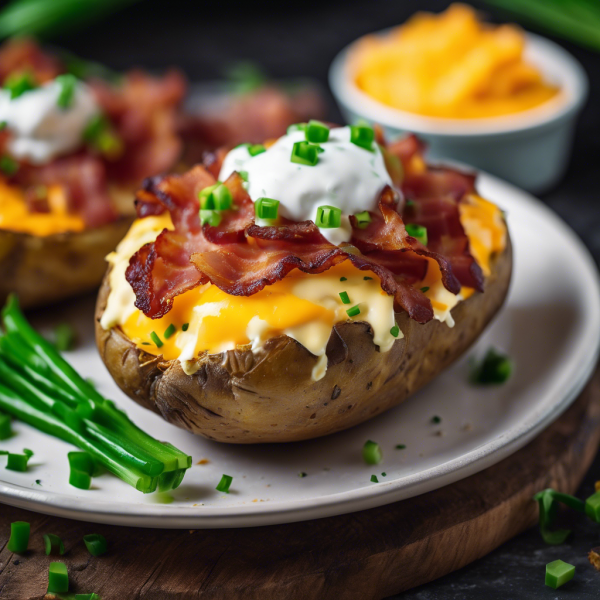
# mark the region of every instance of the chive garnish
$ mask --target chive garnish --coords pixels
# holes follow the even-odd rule
[[[351,308],[346,311],[349,317],[354,317],[360,314],[360,309],[358,305],[355,306]]]
[[[298,477],[303,478],[307,476],[307,473],[305,472],[299,472],[298,475]]]
[[[270,198],[262,197],[257,199],[255,203],[255,214],[256,218],[268,220],[274,220],[278,218],[278,210],[280,202],[277,200]]]
[[[493,348],[490,348],[480,363],[473,363],[470,378],[471,383],[475,384],[484,385],[502,384],[509,380],[512,373],[512,362],[508,356],[499,352]]]
[[[379,482],[377,476],[375,475],[371,475],[370,481],[374,483],[378,483]]]
[[[65,564],[61,562],[52,562],[49,567],[48,582],[48,594],[67,593],[69,589],[69,581],[67,568]]]
[[[415,205],[415,202],[413,200],[409,199],[407,199],[405,205],[407,207],[411,207]]]
[[[185,332],[187,331],[189,327],[189,323],[186,323],[182,325],[182,331]]]
[[[223,474],[221,479],[219,483],[216,487],[216,490],[221,492],[228,493],[233,479],[233,477],[225,474]]]
[[[427,229],[423,226],[415,224],[406,224],[405,227],[407,232],[409,236],[413,237],[423,245],[426,246],[428,242]]]
[[[294,143],[290,160],[292,163],[296,163],[301,165],[314,166],[318,163],[318,146],[313,145],[305,141],[300,141],[295,143]]]
[[[370,223],[371,223],[372,219],[368,211],[364,211],[354,215],[356,222],[356,226],[360,229],[366,229]]]
[[[341,209],[328,205],[318,206],[315,222],[315,225],[320,228],[336,228],[340,227],[341,221]]]
[[[406,445],[404,444],[397,444],[395,447],[395,449],[400,450],[406,449]]]
[[[382,459],[382,452],[380,446],[375,442],[368,440],[364,445],[362,451],[363,458],[366,464],[378,464]]]
[[[19,167],[19,163],[15,161],[12,157],[6,155],[0,156],[0,171],[9,177],[13,175],[18,171]]]
[[[54,554],[63,555],[65,552],[65,548],[61,538],[53,534],[44,534],[43,537],[45,552],[46,555]]]
[[[212,210],[200,209],[200,221],[201,225],[207,224],[213,227],[217,227],[221,222],[222,218],[220,213],[216,210]]]
[[[41,481],[42,480],[38,479],[35,481],[36,485],[41,485]]]
[[[324,124],[319,121],[315,120],[310,120],[304,129],[305,133],[306,141],[317,144],[327,142],[329,138],[330,131],[328,127]]]
[[[347,278],[345,277],[341,277],[340,279],[340,283],[341,282],[347,281]]]
[[[106,553],[107,549],[107,542],[104,536],[97,534],[89,534],[83,536],[83,540],[89,553],[93,556],[97,557],[102,555]]]
[[[23,554],[27,551],[28,547],[30,532],[30,523],[22,521],[18,521],[11,523],[11,534],[6,548],[11,552],[19,554]]]
[[[153,343],[159,348],[163,346],[164,345],[155,331],[150,332],[150,337]]]
[[[27,472],[28,462],[30,457],[27,453],[19,454],[8,453],[7,460],[6,469],[15,471],[20,472]]]
[[[175,325],[171,323],[165,331],[164,334],[163,333],[165,339],[168,339],[175,333],[176,329]]]
[[[248,153],[253,157],[259,154],[266,152],[266,149],[264,145],[260,144],[256,144],[252,145],[248,145]]]
[[[398,337],[400,332],[400,329],[398,325],[396,323],[390,330],[390,334],[394,337]]]
[[[74,75],[67,73],[56,77],[55,81],[59,84],[60,88],[57,104],[60,108],[65,109],[69,108],[73,102],[77,80]]]
[[[433,424],[437,424],[441,423],[442,420],[440,416],[436,415],[434,415],[431,419],[431,423]]]
[[[23,94],[32,90],[36,89],[37,86],[34,81],[31,75],[27,73],[22,73],[18,74],[14,74],[9,76],[6,80],[3,87],[10,92],[10,99],[12,100],[19,97]]]
[[[288,135],[294,132],[299,131],[305,131],[307,126],[307,123],[297,123],[290,125],[287,129],[287,133]]]
[[[386,477],[387,475],[387,473],[385,472],[383,472],[382,471],[381,476]]]
[[[366,281],[373,280],[373,278],[368,276],[364,276],[363,279]]]
[[[345,291],[341,292],[340,291],[339,295],[343,304],[350,304],[351,301],[350,300],[347,292]]]
[[[534,495],[533,499],[538,502],[539,512],[539,527],[542,537],[547,544],[554,545],[562,544],[570,534],[571,530],[562,529],[551,531],[557,513],[558,503],[562,503],[579,512],[585,512],[585,503],[577,498],[570,495],[561,493],[549,488]]]
[[[425,293],[431,288],[426,286],[421,288],[420,287],[420,291],[423,293]]]
[[[238,175],[242,178],[243,181],[248,182],[248,172],[243,170],[242,171],[238,171]]]
[[[366,150],[371,151],[373,150],[373,144],[375,136],[373,128],[372,128],[365,124],[358,124],[350,127],[351,134],[350,137],[350,142]]]
[[[555,589],[560,587],[572,579],[573,579],[575,572],[575,566],[572,565],[561,560],[556,560],[546,565],[545,581],[545,585]]]
[[[585,512],[587,516],[595,522],[598,523],[600,522],[600,492],[595,492],[592,496],[588,497],[585,502]]]
[[[142,342],[142,345],[148,346],[152,345],[148,342]]]
[[[11,421],[10,416],[0,412],[0,440],[5,440],[12,436]]]

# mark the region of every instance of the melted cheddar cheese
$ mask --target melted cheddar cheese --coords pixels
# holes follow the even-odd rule
[[[200,286],[176,297],[170,312],[160,319],[150,319],[134,306],[135,296],[124,276],[130,257],[144,244],[154,239],[166,227],[172,227],[169,215],[137,219],[116,250],[106,258],[112,267],[109,280],[111,289],[101,323],[104,330],[117,326],[145,352],[172,360],[178,359],[187,373],[193,373],[197,367],[196,357],[205,353],[213,354],[241,347],[257,350],[270,338],[286,335],[298,341],[319,359],[313,370],[313,379],[317,380],[324,376],[327,364],[325,351],[333,326],[337,323],[349,320],[346,310],[357,305],[361,312],[353,319],[369,323],[373,331],[373,340],[383,353],[390,349],[396,339],[402,338],[403,334],[393,335],[395,320],[392,298],[381,289],[380,280],[373,272],[357,270],[348,260],[320,274],[310,275],[295,270],[283,279],[251,296],[231,296],[211,284]],[[461,219],[471,243],[472,251],[487,275],[492,254],[502,251],[506,242],[506,231],[500,209],[478,196],[471,196],[461,209]],[[438,264],[431,258],[425,279],[417,286],[430,288],[425,292],[431,301],[436,319],[454,326],[451,311],[458,302],[474,291],[464,288],[458,297],[444,289]],[[345,305],[340,295],[344,291],[351,302]]]

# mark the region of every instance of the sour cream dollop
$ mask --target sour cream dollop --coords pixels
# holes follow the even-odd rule
[[[331,128],[328,141],[320,144],[323,149],[315,166],[301,165],[290,161],[294,143],[305,140],[305,131],[295,131],[283,136],[264,152],[253,157],[249,153],[247,146],[236,147],[226,155],[219,176],[219,181],[224,181],[235,171],[246,171],[248,180],[248,193],[254,202],[262,196],[280,201],[279,215],[297,221],[310,220],[315,221],[318,207],[324,205],[334,206],[342,210],[341,226],[337,228],[321,228],[321,232],[331,243],[338,244],[349,241],[351,237],[350,215],[376,209],[379,195],[385,185],[393,185],[379,147],[375,143],[371,152],[350,141],[350,127]]]
[[[99,107],[89,86],[79,81],[76,83],[71,104],[66,108],[62,108],[57,104],[62,87],[59,82],[53,81],[38,88],[26,92],[16,98],[11,99],[9,90],[0,90],[0,122],[4,122],[12,135],[8,143],[8,152],[16,159],[27,160],[34,164],[47,163],[57,156],[68,154],[81,146],[83,133],[91,118],[99,112]]]

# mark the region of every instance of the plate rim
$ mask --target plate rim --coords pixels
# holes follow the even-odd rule
[[[490,440],[464,454],[402,478],[401,483],[396,480],[305,500],[279,501],[257,504],[243,504],[226,507],[197,507],[177,506],[172,508],[158,504],[111,504],[105,501],[82,500],[75,496],[67,496],[44,490],[33,490],[0,481],[0,500],[6,504],[44,514],[89,522],[136,527],[169,528],[221,528],[250,527],[281,524],[329,517],[378,507],[422,494],[458,481],[492,466],[523,447],[565,411],[580,393],[592,374],[600,353],[600,336],[590,336],[578,344],[578,352],[583,353],[586,360],[579,363],[577,371],[569,386],[554,392],[559,399],[542,413],[533,417],[523,426],[510,428],[494,440]],[[518,195],[547,220],[570,244],[569,251],[575,253],[586,276],[586,287],[592,286],[595,293],[588,294],[589,302],[586,308],[600,328],[600,276],[590,252],[571,227],[546,205],[530,194],[498,178],[483,172],[478,172],[478,183],[498,188],[501,196]]]

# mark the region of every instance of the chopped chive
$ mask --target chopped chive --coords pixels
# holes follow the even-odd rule
[[[0,121],[0,131],[3,131],[7,126],[7,122],[5,121]]]
[[[233,479],[233,477],[229,476],[230,475],[223,474],[221,479],[219,483],[216,487],[216,490],[221,492],[228,493]]]
[[[363,458],[366,464],[378,464],[382,459],[382,452],[380,446],[375,442],[368,440],[364,445],[362,451]]]
[[[95,468],[95,465],[91,455],[86,452],[78,451],[72,451],[67,454],[70,468],[81,471],[87,473],[91,476],[94,472]]]
[[[59,555],[64,555],[65,551],[65,548],[61,538],[53,534],[44,534],[43,537],[45,552],[46,555],[49,555],[53,553]]]
[[[30,532],[30,522],[17,521],[12,523],[11,524],[11,534],[6,548],[11,552],[19,554],[23,554],[27,551],[28,547]]]
[[[67,73],[56,77],[55,82],[59,84],[60,88],[57,104],[61,109],[66,109],[71,107],[74,99],[75,89],[77,82],[76,76]]]
[[[368,276],[364,276],[363,279],[366,281],[373,280],[373,278]]]
[[[415,202],[413,200],[409,199],[407,199],[405,205],[407,207],[411,207],[415,205]]]
[[[425,287],[420,288],[420,291],[423,293],[427,293],[425,292],[429,291],[430,287],[425,286]]]
[[[75,329],[67,323],[63,323],[56,326],[54,330],[54,344],[57,350],[61,352],[72,350],[75,346],[77,335]]]
[[[307,473],[305,472],[299,472],[298,475],[298,477],[303,478],[307,476]]]
[[[34,452],[31,450],[27,448],[24,448],[23,450],[23,454],[30,458],[34,455]]]
[[[248,171],[242,170],[243,171],[238,171],[238,175],[242,178],[243,181],[248,182]]]
[[[201,225],[207,224],[213,227],[217,227],[221,222],[222,218],[217,210],[208,210],[200,209],[200,219]]]
[[[354,215],[356,221],[356,225],[359,229],[363,229],[367,228],[370,223],[371,223],[372,219],[368,211],[364,211]]]
[[[330,132],[329,128],[324,124],[319,121],[315,120],[310,120],[304,129],[305,131],[306,141],[317,144],[326,142],[329,138]]]
[[[346,311],[349,317],[354,317],[360,314],[360,309],[358,305],[355,306],[351,308]]]
[[[41,481],[42,480],[38,479],[35,481],[36,485],[41,485]]]
[[[0,450],[0,456],[6,456],[10,453],[6,450]]]
[[[89,473],[76,469],[71,468],[69,476],[69,484],[74,487],[84,490],[90,490],[92,478]]]
[[[350,137],[350,142],[368,151],[373,151],[373,144],[375,137],[374,130],[366,124],[358,124],[350,127],[351,134]]]
[[[7,155],[0,156],[0,171],[9,177],[15,174],[19,169],[19,163],[11,157]]]
[[[588,497],[585,502],[585,512],[588,517],[597,523],[600,523],[600,492],[595,492],[592,496]]]
[[[511,376],[513,367],[512,362],[508,356],[499,352],[492,347],[488,351],[481,362],[473,364],[470,379],[473,384],[485,385],[502,384],[506,382]]]
[[[347,292],[343,291],[344,292],[340,292],[339,295],[343,304],[350,304],[351,301],[350,300]]]
[[[7,460],[6,469],[15,471],[20,472],[26,472],[28,466],[29,456],[26,454],[18,454],[8,453]]]
[[[256,144],[248,146],[248,153],[253,157],[258,155],[259,154],[266,152],[266,149],[264,145],[260,144]]]
[[[274,199],[263,197],[257,199],[255,203],[255,214],[256,218],[267,220],[276,220],[278,217],[278,210],[280,202]]]
[[[113,131],[110,121],[101,112],[90,119],[83,132],[83,140],[92,148],[104,156],[110,159],[115,159],[123,152],[123,142],[119,136]]]
[[[400,450],[406,449],[406,445],[404,444],[397,444],[395,447],[395,449]]]
[[[379,482],[377,476],[375,475],[371,475],[370,481],[374,483],[378,483]]]
[[[315,225],[320,228],[336,228],[340,227],[341,221],[341,216],[342,212],[340,208],[328,205],[322,205],[317,208],[317,213],[315,221]]]
[[[213,195],[213,191],[219,187],[220,183],[217,183],[210,186],[203,188],[198,194],[201,209],[212,210],[216,208],[215,204],[215,200]]]
[[[390,334],[394,337],[398,337],[400,332],[400,329],[398,325],[396,323],[390,330]]]
[[[51,562],[49,567],[48,582],[48,593],[66,593],[69,589],[69,581],[67,568],[65,564],[61,562]]]
[[[381,476],[386,477],[387,475],[387,473],[385,472],[383,472],[382,471]]]
[[[575,510],[581,512],[585,512],[585,503],[576,497],[561,493],[549,488],[534,495],[533,499],[538,502],[539,512],[539,528],[543,539],[547,544],[554,545],[562,544],[570,534],[571,530],[562,529],[556,530],[551,530],[556,516],[559,502],[564,504]]]
[[[164,345],[154,330],[150,334],[150,338],[158,348],[162,347]]]
[[[142,342],[142,345],[148,346],[152,345],[148,342]]]
[[[317,146],[311,144],[305,141],[300,141],[295,143],[294,143],[290,160],[294,163],[310,166],[314,166],[317,164],[319,151]]]
[[[227,210],[231,208],[233,202],[233,198],[231,192],[227,186],[223,184],[219,184],[211,193],[214,203],[214,208],[217,210]]]
[[[572,565],[561,560],[556,560],[546,565],[545,581],[545,585],[555,589],[560,587],[572,579],[573,579],[575,572],[575,566]]]
[[[189,327],[189,323],[184,323],[182,326],[182,331],[185,332],[187,331]]]
[[[434,424],[440,424],[442,420],[440,416],[436,415],[431,418],[431,423]]]
[[[341,277],[340,279],[340,283],[341,282],[347,281],[347,278],[345,277]]]
[[[307,123],[297,123],[290,125],[287,129],[287,133],[288,135],[294,132],[299,131],[305,131],[307,127]]]
[[[405,227],[407,232],[409,236],[413,237],[422,244],[426,246],[428,241],[427,230],[424,226],[419,225],[415,224],[406,224]]]
[[[93,556],[97,557],[102,555],[107,552],[107,542],[104,536],[100,534],[89,534],[83,536],[83,540],[89,553]]]
[[[163,335],[165,339],[169,339],[176,331],[176,329],[175,325],[171,323],[165,331]]]
[[[10,416],[0,412],[0,440],[6,440],[12,436],[11,421]]]
[[[27,73],[22,73],[18,74],[14,74],[9,76],[6,80],[3,87],[10,92],[10,99],[12,100],[19,97],[23,94],[37,88],[37,87],[31,75]]]

